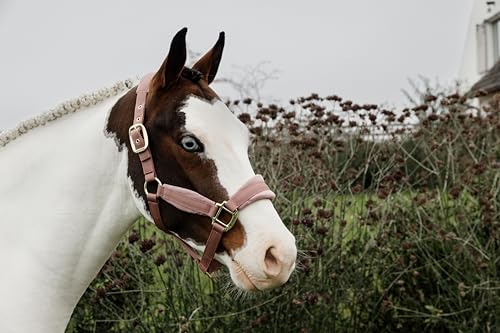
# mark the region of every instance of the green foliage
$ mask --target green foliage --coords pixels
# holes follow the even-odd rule
[[[296,271],[286,285],[276,290],[255,294],[244,294],[231,287],[228,276],[219,276],[212,281],[202,274],[191,260],[169,237],[159,233],[150,223],[140,221],[120,243],[112,256],[84,295],[74,313],[67,332],[432,332],[499,332],[500,321],[500,97],[478,115],[463,97],[456,95],[425,98],[426,104],[398,113],[380,109],[373,105],[358,106],[331,95],[324,99],[314,95],[293,101],[286,108],[258,105],[255,111],[251,100],[230,104],[239,108],[240,117],[255,135],[250,153],[255,168],[278,194],[275,204],[285,223],[296,236],[301,253]],[[420,120],[419,126],[406,126],[413,117]]]

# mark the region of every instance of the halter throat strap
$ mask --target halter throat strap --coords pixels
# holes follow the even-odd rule
[[[145,180],[144,187],[150,213],[154,222],[160,229],[173,235],[197,263],[202,271],[209,274],[218,269],[222,264],[214,259],[215,255],[223,234],[231,229],[237,221],[239,211],[254,202],[265,199],[274,199],[275,195],[269,188],[260,175],[256,175],[251,178],[226,201],[218,203],[194,191],[180,187],[162,183],[157,176],[149,144],[148,134],[144,124],[147,97],[153,72],[142,78],[136,90],[137,96],[134,111],[134,120],[129,129],[129,138],[132,151],[138,155],[142,168]],[[168,230],[163,222],[159,206],[159,198],[180,210],[188,213],[206,216],[212,220],[212,226],[202,257],[197,253],[188,243],[174,233]],[[156,192],[152,193],[147,189],[156,183]]]

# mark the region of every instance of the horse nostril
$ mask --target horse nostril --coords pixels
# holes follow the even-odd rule
[[[271,277],[275,277],[279,275],[282,269],[282,263],[278,258],[277,251],[275,247],[270,247],[266,252],[264,260],[264,271],[267,275]]]

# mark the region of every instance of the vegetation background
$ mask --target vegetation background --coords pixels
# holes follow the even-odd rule
[[[396,111],[373,105],[359,105],[336,96],[321,97],[315,94],[291,100],[286,106],[263,105],[250,99],[227,102],[254,134],[250,154],[255,169],[277,193],[275,204],[285,223],[296,236],[300,254],[298,268],[284,287],[270,292],[247,294],[233,289],[227,275],[223,274],[210,281],[170,237],[158,232],[153,225],[142,220],[126,235],[81,300],[66,332],[423,332],[499,332],[500,326],[500,96],[496,96],[488,107],[478,108],[467,98],[456,93],[425,90],[415,107]]]

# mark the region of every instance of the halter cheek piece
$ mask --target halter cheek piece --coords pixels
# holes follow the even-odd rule
[[[156,225],[161,229],[174,235],[192,258],[196,261],[203,272],[210,274],[220,267],[221,263],[214,259],[215,254],[224,233],[230,230],[236,222],[238,215],[238,211],[256,201],[266,199],[273,199],[276,195],[268,188],[261,175],[256,175],[250,179],[226,201],[217,203],[194,191],[184,188],[162,183],[157,177],[154,164],[149,146],[148,132],[143,124],[146,106],[146,100],[153,72],[141,79],[136,91],[137,95],[134,113],[134,120],[129,129],[129,137],[132,151],[137,154],[140,160],[145,178],[144,189],[147,199],[150,213]],[[178,236],[167,229],[162,220],[159,205],[159,199],[163,200],[180,210],[188,213],[202,215],[210,217],[212,221],[212,228],[207,241],[205,249],[201,257],[191,246]],[[148,192],[148,185],[156,183],[156,193]],[[227,222],[222,221],[222,214],[229,214],[231,219]]]

